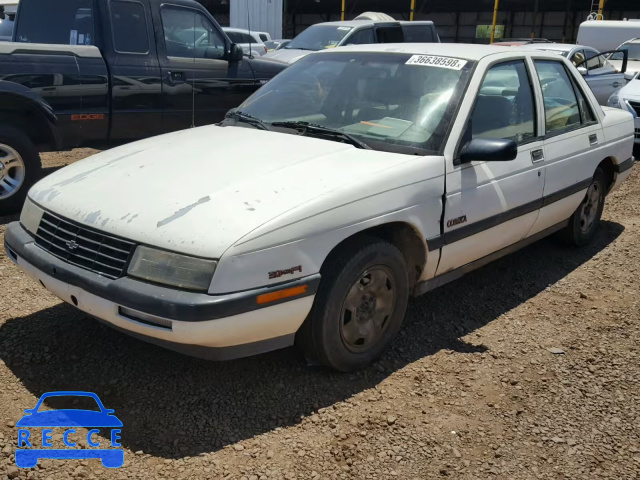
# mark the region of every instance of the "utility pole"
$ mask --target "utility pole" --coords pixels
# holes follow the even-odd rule
[[[499,0],[495,0],[494,11],[493,16],[492,31],[491,29],[490,43],[494,43],[495,37],[495,31],[496,27],[498,10],[499,6]]]

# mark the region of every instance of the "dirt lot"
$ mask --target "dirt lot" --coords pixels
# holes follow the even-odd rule
[[[306,366],[293,349],[227,363],[211,363],[175,354],[130,338],[101,325],[68,306],[25,277],[0,252],[0,478],[92,478],[357,479],[491,478],[502,479],[640,479],[640,313],[639,309],[640,247],[640,168],[636,168],[628,182],[609,197],[601,229],[594,244],[584,249],[567,249],[547,239],[412,302],[401,334],[380,362],[357,375],[344,375]],[[96,392],[123,422],[124,468],[108,471],[97,461],[44,461],[33,470],[16,470],[13,455],[18,439],[14,423],[45,391],[80,390]],[[76,152],[47,157],[47,165],[52,168],[89,153]],[[6,224],[15,218],[0,218],[0,242]]]

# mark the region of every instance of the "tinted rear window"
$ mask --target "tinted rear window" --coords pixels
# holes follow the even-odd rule
[[[21,6],[20,17],[17,23],[16,41],[31,43],[44,43],[74,45],[96,45],[96,40],[92,0],[66,0],[62,2],[47,0],[31,0],[26,2]]]
[[[410,25],[412,26],[403,25],[404,37],[406,43],[431,43],[435,41],[432,29],[430,25]]]
[[[114,45],[117,52],[124,53],[139,53],[144,54],[149,52],[148,36],[146,26],[146,19],[143,4],[135,2],[127,2],[119,1],[112,1],[110,5],[111,9],[112,28],[114,39]]]

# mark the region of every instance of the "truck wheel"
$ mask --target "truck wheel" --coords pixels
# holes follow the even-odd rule
[[[39,155],[35,147],[29,138],[19,130],[9,126],[0,126],[0,216],[16,213],[21,209],[29,189],[40,176],[41,164]]]
[[[348,245],[330,259],[322,270],[322,280],[311,312],[296,336],[296,344],[307,357],[336,370],[346,372],[360,369],[372,363],[392,340],[402,325],[409,297],[409,280],[404,256],[393,244],[370,237],[364,241]]]
[[[593,178],[593,179],[581,204],[571,217],[568,225],[560,234],[565,243],[576,246],[582,246],[587,244],[591,241],[595,234],[599,225],[604,205],[606,192],[605,177],[604,171],[598,167]]]

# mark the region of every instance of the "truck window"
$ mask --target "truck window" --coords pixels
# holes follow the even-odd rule
[[[259,36],[262,42],[266,42],[269,41],[268,37],[264,34],[259,34]]]
[[[406,43],[430,43],[434,42],[434,38],[432,30],[430,25],[403,25],[404,38]]]
[[[49,0],[31,0],[21,5],[20,16],[17,23],[16,41],[30,43],[42,43],[76,45],[96,45],[95,26],[95,18],[93,14],[93,0],[69,0],[62,2],[56,2]]]
[[[115,0],[110,2],[111,21],[114,45],[115,50],[120,53],[148,54],[149,48],[146,18],[143,5],[138,2]]]
[[[223,59],[225,55],[226,45],[222,35],[208,18],[200,12],[187,7],[162,6],[161,13],[167,56],[174,57],[190,58]]]
[[[375,43],[373,28],[370,27],[359,30],[346,39],[345,45],[350,45],[371,44]]]

